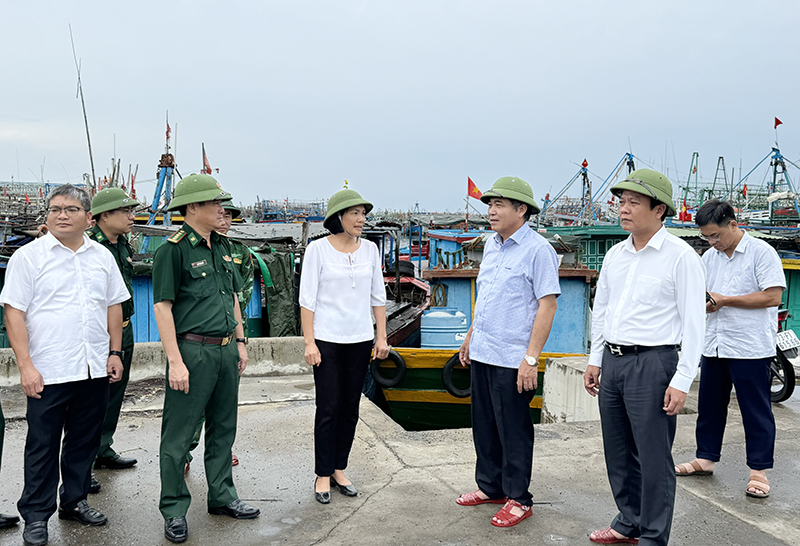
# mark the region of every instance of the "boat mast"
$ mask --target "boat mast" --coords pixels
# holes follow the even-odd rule
[[[82,90],[82,85],[80,71],[80,66],[77,59],[72,32],[70,23],[69,27],[73,56],[77,73],[77,92],[76,96],[79,96],[81,102],[84,120],[88,146],[92,176],[91,182],[89,190],[91,195],[94,195],[96,180],[90,136],[84,98]]]

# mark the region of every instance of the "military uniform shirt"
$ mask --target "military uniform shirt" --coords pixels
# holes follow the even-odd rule
[[[201,236],[188,224],[184,224],[181,229],[167,239],[156,251],[152,270],[154,303],[168,300],[173,302],[172,312],[177,334],[189,333],[207,336],[226,336],[233,332],[237,324],[234,313],[234,293],[241,289],[241,278],[233,264],[229,240],[215,232],[211,233],[211,249]]]
[[[114,257],[121,273],[126,286],[130,295],[133,296],[133,287],[132,282],[133,274],[132,257],[134,253],[126,235],[119,235],[117,243],[112,243],[104,233],[99,226],[96,225],[86,232],[89,238],[99,243],[110,251]],[[123,321],[128,320],[134,313],[134,302],[132,298],[122,303]]]

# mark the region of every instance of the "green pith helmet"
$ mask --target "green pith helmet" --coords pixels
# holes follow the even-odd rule
[[[232,215],[232,220],[241,216],[241,209],[233,205],[229,202],[225,202],[227,203],[223,204],[223,209],[227,211],[230,211]]]
[[[345,189],[337,192],[329,199],[327,211],[323,225],[326,229],[330,229],[330,221],[336,214],[348,208],[364,204],[367,214],[373,209],[373,205],[361,197],[355,190]]]
[[[221,188],[221,185],[212,176],[204,174],[191,174],[177,183],[175,188],[174,195],[166,210],[171,211],[175,210],[180,207],[193,203],[205,202],[214,200],[225,201],[230,201],[233,197]]]
[[[91,211],[94,216],[98,216],[103,212],[111,211],[116,209],[137,206],[141,204],[138,201],[131,197],[119,188],[106,188],[96,194],[92,200],[91,207]]]
[[[520,178],[516,177],[502,177],[495,182],[491,189],[483,193],[481,197],[481,201],[487,204],[493,198],[500,198],[513,199],[521,202],[531,207],[531,214],[535,215],[539,213],[541,209],[535,202],[532,189],[528,183]]]
[[[676,211],[672,197],[672,185],[668,178],[662,174],[654,170],[648,169],[639,169],[630,173],[626,179],[613,186],[610,191],[615,195],[619,197],[624,190],[628,190],[639,193],[652,198],[661,203],[665,204],[667,208],[667,217],[674,216]]]

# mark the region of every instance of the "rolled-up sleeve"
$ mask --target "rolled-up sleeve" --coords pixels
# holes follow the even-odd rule
[[[688,392],[696,375],[704,343],[705,331],[705,266],[699,256],[694,251],[688,250],[676,262],[674,271],[676,302],[682,325],[682,338],[680,359],[675,373],[671,381],[670,386],[683,392]]]
[[[380,254],[377,245],[373,245],[373,257],[372,261],[373,267],[373,272],[370,295],[371,306],[373,307],[386,306],[386,290],[384,281]]]
[[[321,258],[318,248],[318,243],[312,243],[307,248],[304,256],[300,282],[299,301],[300,306],[313,312],[316,310],[317,296],[319,286]]]

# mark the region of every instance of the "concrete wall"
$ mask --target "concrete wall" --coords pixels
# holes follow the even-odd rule
[[[245,374],[251,376],[262,376],[304,374],[310,374],[312,370],[304,361],[304,343],[302,337],[284,337],[282,338],[251,338],[247,346],[249,363]],[[160,342],[136,343],[132,364],[131,381],[164,377],[166,366],[166,358]],[[19,384],[19,374],[15,357],[11,349],[0,349],[0,386],[11,386]]]
[[[589,395],[584,388],[583,375],[588,364],[588,357],[573,357],[551,358],[546,359],[543,392],[543,405],[541,415],[541,423],[549,423],[599,420],[598,398]]]

